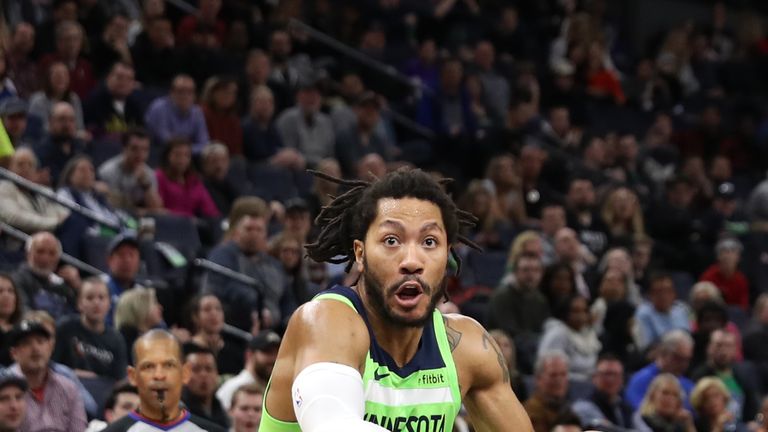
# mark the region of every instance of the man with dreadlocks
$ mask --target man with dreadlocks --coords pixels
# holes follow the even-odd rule
[[[401,431],[450,432],[463,400],[476,431],[532,431],[530,420],[512,391],[507,367],[499,346],[476,321],[460,315],[442,315],[435,306],[444,296],[449,253],[460,263],[452,247],[458,242],[476,246],[458,234],[460,225],[473,225],[475,218],[459,210],[443,190],[440,183],[418,169],[401,169],[372,182],[343,181],[315,173],[323,178],[351,187],[321,211],[316,220],[321,230],[316,242],[306,246],[309,257],[317,261],[348,262],[347,271],[354,265],[361,275],[354,287],[335,286],[299,308],[290,320],[265,396],[260,432]]]

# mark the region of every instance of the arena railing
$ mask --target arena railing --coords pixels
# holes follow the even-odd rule
[[[25,189],[33,193],[55,202],[105,227],[120,231],[123,227],[118,223],[113,220],[109,219],[94,211],[69,200],[59,197],[53,190],[40,185],[22,177],[5,168],[0,168],[0,177],[10,181],[16,185]]]

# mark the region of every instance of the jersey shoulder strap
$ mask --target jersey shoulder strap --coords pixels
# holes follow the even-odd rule
[[[332,300],[339,301],[347,305],[360,314],[363,307],[362,302],[358,294],[354,290],[349,287],[338,285],[334,285],[334,286],[316,295],[312,300]]]

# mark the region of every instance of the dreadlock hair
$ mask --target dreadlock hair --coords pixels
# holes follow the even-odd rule
[[[355,260],[353,241],[364,239],[370,225],[377,215],[379,200],[383,198],[399,199],[409,197],[431,202],[439,207],[446,231],[450,252],[457,265],[457,275],[461,269],[461,259],[451,246],[458,241],[478,251],[483,250],[477,244],[459,233],[461,226],[475,226],[478,219],[470,213],[459,209],[443,189],[443,185],[452,182],[451,178],[436,180],[428,174],[418,169],[404,167],[371,182],[360,180],[344,180],[313,170],[309,170],[314,176],[351,188],[344,193],[334,198],[329,205],[323,207],[314,222],[321,229],[315,243],[306,245],[307,255],[316,262],[347,263],[344,271],[349,272]]]

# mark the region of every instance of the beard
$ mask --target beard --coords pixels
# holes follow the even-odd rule
[[[437,304],[445,293],[445,277],[438,284],[437,289],[433,289],[430,285],[418,276],[414,275],[407,275],[398,281],[385,288],[382,282],[371,270],[365,257],[363,257],[363,270],[362,274],[368,299],[376,314],[392,326],[402,328],[413,328],[424,327],[432,317],[433,312],[436,308]],[[423,291],[423,295],[431,296],[427,309],[423,315],[415,318],[407,318],[396,314],[393,310],[387,303],[387,297],[394,296],[394,292],[403,284],[410,281],[418,282],[421,286]]]

